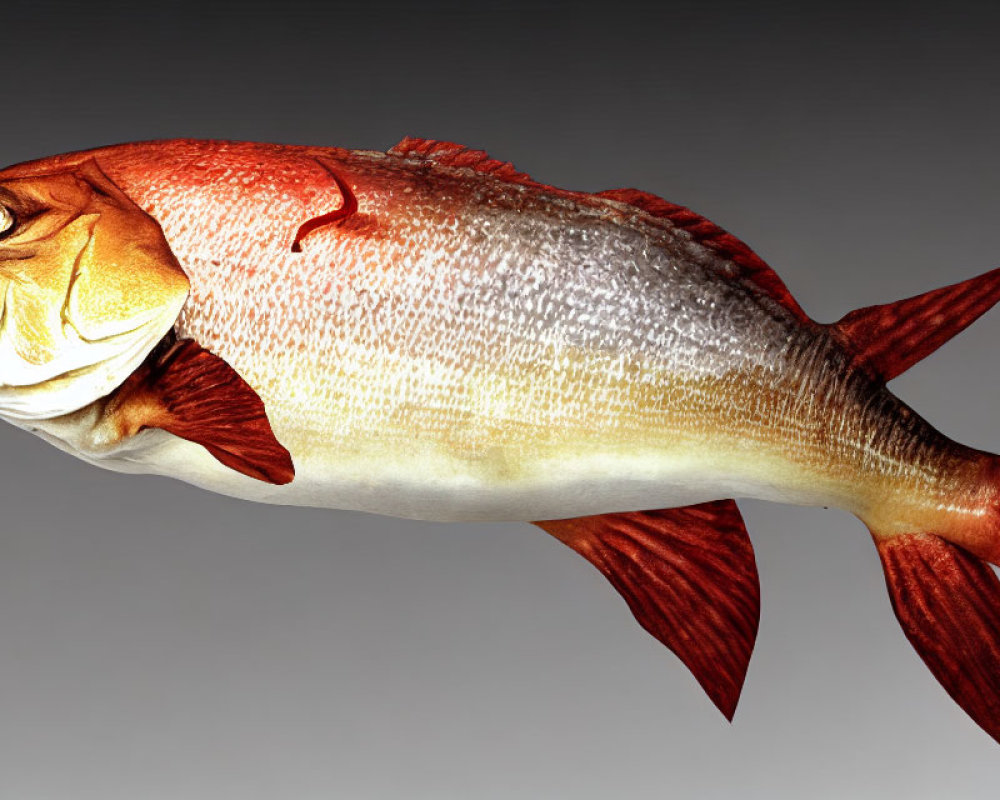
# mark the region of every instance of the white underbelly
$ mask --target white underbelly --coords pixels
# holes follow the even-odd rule
[[[148,430],[135,437],[127,447],[108,457],[88,460],[105,468],[123,472],[159,474],[179,479],[215,492],[259,502],[356,510],[407,518],[442,521],[528,521],[583,516],[621,511],[674,507],[733,497],[754,497],[801,505],[844,505],[835,487],[804,478],[800,469],[779,459],[756,453],[752,460],[726,458],[703,447],[665,453],[661,450],[600,451],[585,455],[569,452],[513,464],[488,456],[474,463],[433,451],[354,454],[336,457],[296,458],[296,478],[288,485],[276,486],[246,477],[220,464],[204,448],[158,430]]]

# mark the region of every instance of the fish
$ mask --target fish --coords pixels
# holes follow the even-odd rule
[[[885,386],[1000,301],[1000,269],[897,302],[857,309],[832,324],[812,320],[765,261],[742,241],[692,210],[637,189],[588,193],[547,186],[484,152],[447,142],[407,137],[387,151],[186,139],[121,144],[40,159],[0,169],[0,417],[77,457],[112,471],[170,476],[219,493],[260,502],[357,510],[416,519],[532,522],[594,565],[620,594],[639,623],[679,658],[729,721],[735,714],[759,625],[760,591],[754,550],[735,499],[748,498],[847,509],[867,525],[883,567],[889,598],[904,633],[945,690],[987,734],[1000,741],[1000,583],[989,564],[1000,564],[1000,458],[947,439]]]

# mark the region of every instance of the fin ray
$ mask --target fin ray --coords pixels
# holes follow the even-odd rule
[[[388,154],[406,158],[433,162],[443,166],[467,168],[513,183],[544,188],[551,188],[537,182],[527,174],[519,171],[511,163],[494,159],[484,151],[471,148],[451,142],[407,136],[387,151]]]
[[[105,415],[113,419],[121,436],[133,435],[144,428],[156,427],[203,446],[220,462],[233,469],[261,481],[280,485],[291,482],[295,473],[290,454],[277,440],[270,426],[262,400],[230,365],[192,340],[178,340],[157,351],[116,391],[109,401]]]
[[[883,566],[887,586],[894,611],[909,641],[939,682],[957,704],[994,739],[1000,742],[1000,581],[988,565],[971,554],[933,534],[920,533],[875,540]]]
[[[854,364],[868,370],[873,376],[885,381],[896,377],[933,352],[968,326],[1000,300],[1000,267],[962,282],[891,303],[854,310],[829,327],[854,357]]]
[[[534,522],[591,562],[623,597],[639,623],[681,659],[727,719],[733,718],[754,644],[759,623],[759,585],[752,545],[735,502],[726,500],[681,508]]]

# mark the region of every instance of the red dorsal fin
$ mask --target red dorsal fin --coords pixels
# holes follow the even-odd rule
[[[653,194],[630,188],[606,190],[593,195],[559,189],[536,181],[527,174],[519,171],[510,163],[491,158],[485,151],[472,149],[456,143],[411,137],[407,137],[387,151],[390,155],[431,162],[442,166],[467,168],[512,183],[541,189],[582,202],[595,197],[630,205],[651,216],[669,221],[672,227],[686,231],[694,241],[712,250],[733,263],[737,270],[736,276],[752,282],[802,322],[811,322],[776,273],[744,243],[707,219],[684,207],[669,202]]]
[[[753,549],[735,501],[727,500],[673,509],[604,515],[534,523],[569,546],[597,567],[623,597],[641,625],[676,654],[686,664],[718,708],[731,720],[736,708],[757,633],[759,617],[759,585]]]
[[[951,697],[995,740],[1000,741],[1000,582],[990,567],[971,554],[933,534],[921,533],[875,539],[881,559],[893,609],[909,641]]]
[[[738,276],[754,283],[774,300],[791,312],[802,322],[810,321],[778,275],[746,244],[714,223],[685,207],[670,202],[650,193],[629,188],[601,191],[598,196],[634,206],[652,216],[668,220],[674,227],[687,231],[694,241],[714,251],[734,264],[738,270]]]
[[[294,478],[294,467],[289,453],[275,438],[260,397],[226,362],[191,340],[179,340],[151,355],[110,398],[104,415],[112,420],[120,436],[130,436],[145,428],[159,428],[203,446],[223,464],[253,478],[275,484],[286,484]]]
[[[892,303],[859,309],[848,314],[831,327],[834,333],[854,356],[855,365],[866,369],[876,377],[887,381],[897,376],[930,354],[969,325],[1000,300],[1000,268],[965,281]]]
[[[473,149],[456,143],[412,137],[406,137],[397,144],[388,150],[389,154],[411,159],[430,161],[444,166],[468,168],[509,182],[538,187],[543,186],[524,173],[519,171],[510,163],[491,158],[485,151]]]

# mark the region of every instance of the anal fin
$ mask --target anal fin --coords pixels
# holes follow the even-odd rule
[[[1000,581],[987,564],[961,548],[931,533],[915,533],[875,539],[894,611],[909,641],[950,696],[978,724],[996,740],[1000,742]]]
[[[598,568],[625,600],[639,623],[683,661],[722,713],[731,721],[735,711],[754,645],[759,621],[759,583],[752,545],[735,501],[726,500],[685,507],[654,511],[622,513],[534,523],[569,546]]]

